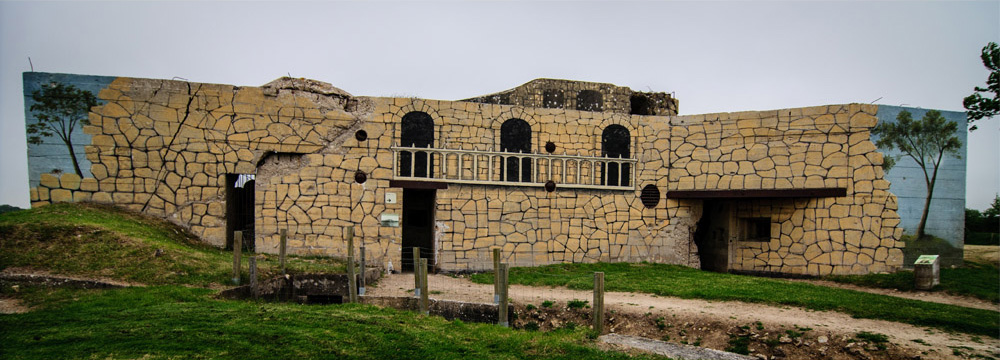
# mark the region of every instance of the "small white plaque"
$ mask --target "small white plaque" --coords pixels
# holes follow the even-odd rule
[[[399,227],[399,214],[382,214],[380,220],[381,226],[390,227]]]
[[[385,192],[385,203],[388,204],[395,204],[396,202],[396,193],[391,192],[387,192],[386,194]]]

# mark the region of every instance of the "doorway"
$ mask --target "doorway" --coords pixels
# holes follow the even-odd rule
[[[433,246],[435,217],[434,219],[436,190],[430,189],[403,189],[402,229],[402,271],[406,272],[415,270],[412,256],[414,247],[419,248],[421,258],[428,258],[428,267],[432,268],[435,263]]]
[[[254,233],[255,213],[255,180],[253,174],[226,174],[226,250],[232,250],[236,231],[242,231],[242,250],[248,252],[255,252],[255,237]]]
[[[716,272],[728,272],[730,261],[730,217],[728,204],[716,201],[705,200],[703,204],[703,213],[695,232],[694,239],[697,246],[701,264],[701,269]]]

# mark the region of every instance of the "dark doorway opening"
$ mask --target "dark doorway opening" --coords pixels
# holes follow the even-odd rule
[[[701,269],[716,272],[728,272],[730,247],[729,236],[729,210],[725,203],[714,201],[705,201],[703,207],[703,214],[697,226],[694,236],[701,263]]]
[[[436,190],[418,189],[404,189],[403,193],[402,230],[402,272],[414,271],[414,266],[412,254],[415,247],[420,249],[420,257],[428,259],[429,268],[432,268],[435,263],[433,256],[434,219]]]
[[[422,112],[416,111],[405,114],[401,121],[401,126],[400,145],[404,147],[424,148],[428,148],[433,145],[434,137],[434,127],[433,120],[429,114]],[[427,152],[421,151],[411,152],[405,151],[400,153],[399,175],[410,177],[433,177],[433,159]]]
[[[242,231],[242,251],[255,252],[254,229],[255,217],[255,184],[254,175],[246,174],[226,174],[226,250],[232,250],[236,231]]]
[[[501,151],[515,153],[531,153],[531,127],[525,120],[513,118],[506,121],[501,125]],[[501,162],[501,173],[504,173],[504,180],[511,182],[531,182],[531,158],[524,159],[517,157],[508,157],[505,162]]]
[[[631,107],[630,114],[639,115],[654,115],[653,104],[647,96],[640,94],[633,94],[630,98],[630,103]]]
[[[602,133],[602,156],[612,158],[630,158],[630,132],[623,126],[614,124],[606,127]],[[630,186],[630,164],[608,163],[606,167],[602,163],[602,171],[605,171],[605,175],[602,179],[602,185],[605,184],[613,186]]]

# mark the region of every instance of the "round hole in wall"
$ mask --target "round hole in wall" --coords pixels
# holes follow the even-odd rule
[[[552,141],[548,141],[545,145],[545,149],[548,153],[552,153],[556,150],[556,146]]]
[[[640,199],[644,206],[648,208],[653,208],[657,206],[660,201],[660,192],[656,186],[652,184],[647,185],[641,190]]]
[[[554,192],[556,189],[556,184],[554,181],[550,180],[549,180],[545,183],[544,187],[547,192]]]
[[[368,136],[367,132],[364,130],[357,130],[355,134],[355,138],[359,141],[363,141],[367,140]]]
[[[367,174],[362,171],[357,171],[354,176],[355,181],[360,184],[366,183],[367,179]]]

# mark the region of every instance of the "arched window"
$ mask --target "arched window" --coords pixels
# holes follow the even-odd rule
[[[576,109],[586,111],[602,111],[603,105],[603,97],[600,92],[592,90],[581,90],[577,96],[577,100]]]
[[[403,116],[401,123],[400,146],[405,147],[416,147],[421,148],[432,147],[434,140],[434,126],[432,118],[425,112],[414,111],[410,112]],[[399,157],[399,176],[411,176],[411,170],[413,177],[429,177],[433,170],[433,160],[426,152],[420,151],[414,153],[402,151]]]
[[[602,156],[612,158],[630,158],[630,132],[623,126],[615,124],[605,128],[602,135]],[[630,165],[626,164],[608,163],[605,174],[606,184],[613,186],[630,186]]]
[[[506,121],[501,125],[500,133],[500,147],[502,152],[523,153],[531,153],[531,127],[527,122],[521,119],[513,118]],[[516,157],[510,157],[505,161],[501,163],[501,173],[505,174],[504,177],[506,181],[517,182],[531,182],[531,160],[527,158],[523,159]]]

